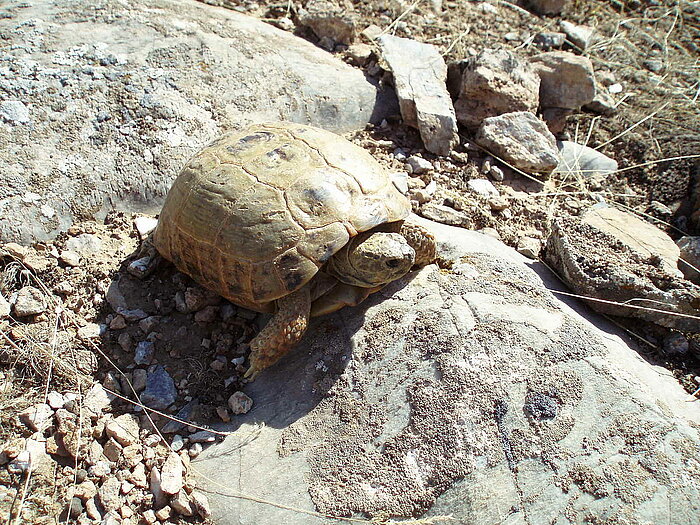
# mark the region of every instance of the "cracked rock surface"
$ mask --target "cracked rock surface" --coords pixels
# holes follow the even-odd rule
[[[208,448],[192,466],[204,477],[226,470],[230,489],[303,510],[339,516],[450,516],[462,523],[575,523],[618,516],[642,522],[695,523],[698,519],[698,407],[684,402],[684,394],[672,378],[659,374],[618,338],[604,334],[553,296],[516,253],[486,236],[447,226],[432,225],[447,264],[429,267],[373,295],[364,306],[316,320],[303,344],[285,360],[264,373],[247,388],[257,404],[230,429],[235,432],[222,443]],[[211,496],[212,516],[219,523],[326,523],[320,518],[231,497],[217,486]]]

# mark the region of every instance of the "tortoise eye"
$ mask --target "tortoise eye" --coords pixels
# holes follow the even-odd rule
[[[399,266],[401,262],[399,259],[391,259],[386,262],[386,266],[390,268],[395,268]]]

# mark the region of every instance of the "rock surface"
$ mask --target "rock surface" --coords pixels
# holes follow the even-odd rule
[[[587,178],[596,175],[603,175],[607,176],[616,172],[618,168],[618,162],[592,148],[569,141],[558,141],[557,145],[559,152],[559,162],[554,172],[565,174],[569,174],[577,178],[582,177]]]
[[[700,332],[700,287],[678,276],[674,273],[669,273],[662,257],[648,251],[650,246],[647,240],[643,245],[643,254],[611,234],[575,218],[560,218],[553,222],[551,233],[547,241],[546,259],[575,293],[601,301],[589,301],[590,306],[600,312],[613,315],[640,318],[670,328],[693,332]]]
[[[680,249],[669,236],[669,235],[657,227],[641,219],[635,215],[613,207],[596,207],[588,210],[582,217],[583,222],[609,234],[633,250],[645,257],[656,256],[662,260],[661,264],[666,272],[677,277],[681,277],[683,273],[678,270],[678,259],[680,255]]]
[[[560,14],[568,2],[568,0],[527,0],[528,7],[538,14],[553,15]]]
[[[545,108],[554,108],[577,109],[593,100],[595,96],[595,77],[592,63],[588,58],[564,51],[552,51],[531,57],[530,61],[541,80],[539,95],[540,107]]]
[[[520,169],[529,173],[549,173],[556,168],[558,161],[556,140],[543,121],[530,112],[523,111],[503,114],[495,117],[486,118],[479,129],[475,138],[476,142],[485,148],[492,154]]]
[[[366,305],[314,320],[302,344],[245,388],[257,404],[226,429],[234,431],[224,442],[206,449],[191,468],[202,475],[196,485],[209,496],[213,521],[225,525],[263,523],[319,525],[329,520],[304,513],[313,511],[340,516],[451,516],[456,523],[579,523],[623,516],[634,522],[692,524],[700,518],[697,450],[699,410],[673,379],[647,363],[617,337],[599,331],[546,291],[539,276],[523,265],[523,258],[497,241],[476,233],[432,224],[443,258],[454,261],[450,271],[430,266],[369,298]],[[274,502],[270,505],[237,497],[240,493]]]
[[[455,111],[445,84],[447,76],[447,67],[439,51],[435,46],[418,42],[414,40],[387,35],[383,35],[377,39],[383,56],[393,75],[402,117],[405,123],[418,129],[427,150],[438,155],[448,155],[458,141]]]
[[[102,219],[111,209],[154,213],[159,209],[169,184],[192,153],[224,131],[255,121],[287,119],[339,131],[362,128],[370,119],[382,121],[377,109],[378,91],[356,70],[300,38],[249,17],[192,0],[102,0],[90,9],[80,0],[55,3],[43,0],[28,3],[15,0],[4,3],[0,29],[6,39],[0,58],[0,90],[6,100],[0,113],[0,160],[0,239],[26,243],[51,239],[80,219]]]
[[[529,111],[534,113],[537,109],[539,101],[540,79],[528,62],[507,50],[496,50],[486,49],[473,58],[458,64],[451,64],[452,76],[459,75],[458,96],[455,102],[455,109],[458,121],[469,129],[476,130],[484,119],[510,112]]]
[[[676,242],[680,251],[680,255],[678,267],[683,273],[685,277],[696,284],[700,284],[700,236],[684,236]]]

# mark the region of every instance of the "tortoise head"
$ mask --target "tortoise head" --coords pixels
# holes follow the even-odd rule
[[[395,233],[368,231],[354,237],[329,260],[327,271],[344,283],[367,288],[380,287],[399,278],[408,273],[414,263],[415,257],[415,252],[402,235]]]

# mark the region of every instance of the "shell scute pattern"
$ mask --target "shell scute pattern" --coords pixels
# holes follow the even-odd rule
[[[273,302],[306,284],[329,258],[347,243],[350,237],[384,223],[403,219],[410,213],[410,203],[393,185],[388,175],[366,151],[329,132],[301,125],[286,123],[254,125],[247,130],[222,137],[200,152],[188,163],[174,183],[167,197],[154,238],[157,249],[180,269],[202,284],[240,305],[259,311],[271,311],[274,307]]]

